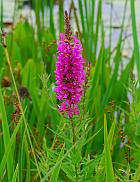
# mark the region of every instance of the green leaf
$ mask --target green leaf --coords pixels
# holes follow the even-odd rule
[[[109,182],[115,182],[113,167],[112,162],[110,150],[108,138],[107,132],[107,128],[106,115],[104,115],[104,142],[105,156],[105,165],[106,177],[106,181]]]
[[[18,169],[19,171],[18,165],[17,163],[17,165],[12,178],[12,182],[17,182],[18,174]]]
[[[59,173],[61,166],[62,161],[58,164],[57,168],[54,168],[51,174],[50,182],[57,182],[58,180],[57,181]],[[63,157],[64,153],[65,146],[63,146],[56,162],[56,165],[58,161],[59,163],[59,160]]]
[[[0,175],[1,177],[3,173],[5,168],[6,162],[8,163],[12,161],[9,161],[9,157],[11,154],[12,145],[13,145],[16,139],[16,135],[19,130],[21,122],[21,119],[18,124],[14,130],[14,131],[10,139],[9,138],[9,143],[8,141],[7,145],[4,155],[0,164]]]
[[[5,108],[4,101],[1,91],[1,87],[0,90],[0,111],[2,123],[2,128],[4,143],[4,148],[6,153],[8,146],[8,145],[10,141],[10,133],[8,123],[6,112]],[[8,151],[9,155],[7,155],[5,162],[6,163],[7,161],[8,180],[11,181],[11,180],[13,169],[13,163],[12,148],[9,148]],[[3,172],[4,168],[2,167],[4,167],[2,162],[1,161],[0,170],[0,176],[3,176]]]
[[[131,10],[132,25],[132,29],[133,35],[132,33],[133,37],[134,49],[134,54],[137,67],[137,71],[139,80],[140,82],[140,60],[139,45],[137,31],[136,21],[135,6],[135,0],[130,0]]]

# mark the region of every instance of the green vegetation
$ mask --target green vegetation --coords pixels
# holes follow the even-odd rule
[[[32,0],[32,4],[35,15],[36,22],[34,26],[26,19],[20,18],[17,23],[12,24],[12,30],[6,36],[1,34],[0,59],[0,181],[5,182],[57,182],[94,182],[118,182],[116,181],[126,182],[131,181],[136,182],[140,181],[140,89],[139,85],[140,77],[140,62],[139,41],[135,11],[135,0],[124,0],[124,12],[120,29],[120,34],[114,49],[112,46],[112,12],[110,15],[109,43],[108,47],[105,46],[106,34],[103,19],[102,0],[78,0],[78,10],[75,9],[75,1],[71,0],[70,9],[72,17],[72,21],[75,25],[84,49],[83,56],[90,65],[90,72],[86,92],[79,105],[81,112],[71,120],[61,115],[58,109],[58,101],[54,92],[55,82],[55,76],[54,71],[57,58],[57,40],[59,40],[58,34],[64,31],[64,4],[63,0],[58,0],[58,17],[53,17],[54,8],[56,2],[53,0]],[[126,9],[130,7],[131,16],[133,48],[131,57],[124,57],[122,51],[127,38],[124,38],[124,27],[126,19]],[[3,0],[1,0],[1,24],[1,28],[5,28],[5,24],[3,21]],[[49,13],[49,25],[46,26],[46,8]],[[124,59],[127,59],[127,63],[121,68]],[[13,20],[15,19],[17,9],[15,5],[15,10]],[[57,25],[55,20],[58,20]]]

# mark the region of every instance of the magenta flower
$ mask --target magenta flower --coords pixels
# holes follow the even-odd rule
[[[58,44],[58,59],[56,64],[56,68],[55,72],[56,76],[56,81],[57,87],[56,85],[55,91],[57,95],[58,100],[62,101],[60,105],[59,109],[62,113],[67,114],[70,118],[80,113],[77,103],[80,101],[83,94],[83,85],[85,81],[85,76],[84,65],[85,61],[82,56],[82,46],[80,42],[77,38],[76,36],[69,36],[69,41],[65,35],[61,33],[60,36],[60,40]]]

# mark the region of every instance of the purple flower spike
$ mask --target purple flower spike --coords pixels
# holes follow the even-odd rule
[[[76,115],[80,113],[77,104],[81,99],[81,97],[83,93],[83,85],[85,80],[85,76],[84,65],[85,61],[82,57],[82,45],[81,45],[79,40],[74,36],[71,37],[71,42],[65,40],[65,36],[64,34],[60,34],[61,39],[58,44],[58,59],[56,64],[56,68],[55,72],[56,76],[56,80],[57,88],[56,86],[55,91],[57,94],[57,98],[62,101],[60,108],[59,108],[61,112],[67,113],[69,117],[73,117],[73,115]]]
[[[80,42],[77,38],[76,36],[71,36],[71,33],[63,34],[61,32],[60,36],[60,40],[58,43],[58,59],[56,63],[56,68],[55,72],[56,76],[56,81],[57,87],[56,85],[55,91],[57,95],[58,100],[62,101],[59,108],[60,112],[67,114],[71,119],[74,115],[78,115],[80,112],[77,103],[80,102],[81,98],[83,94],[83,85],[85,81],[85,76],[84,65],[85,61],[82,56],[82,46]],[[68,32],[69,32],[67,28],[66,30]]]

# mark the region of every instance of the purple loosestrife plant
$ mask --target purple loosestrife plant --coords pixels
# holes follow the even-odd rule
[[[84,65],[85,61],[82,56],[82,46],[80,42],[77,38],[77,37],[71,35],[69,19],[67,12],[65,15],[65,19],[66,27],[65,34],[60,33],[60,40],[58,43],[58,59],[56,64],[56,68],[55,72],[56,76],[56,81],[57,87],[56,85],[55,91],[57,95],[58,100],[62,101],[59,107],[60,113],[61,111],[63,114],[67,114],[71,119],[74,115],[76,115],[80,113],[77,103],[80,102],[82,96],[84,91],[83,87],[85,80],[85,76]]]

